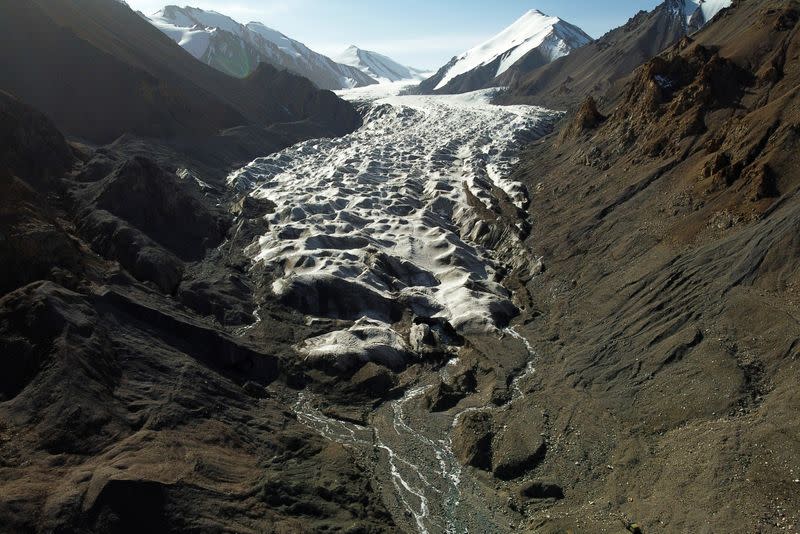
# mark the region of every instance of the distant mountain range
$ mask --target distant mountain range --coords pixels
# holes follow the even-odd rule
[[[320,88],[331,90],[367,86],[378,82],[354,67],[340,64],[277,31],[257,22],[242,24],[227,16],[213,11],[170,5],[147,18],[157,27],[198,59],[219,70],[233,76],[242,77],[249,75],[261,61],[308,78]]]
[[[423,79],[425,76],[425,71],[402,65],[384,55],[371,51],[361,49],[354,45],[352,45],[336,58],[339,63],[357,68],[364,73],[377,80],[383,82],[394,82],[404,80]]]
[[[309,48],[304,44],[258,22],[241,23],[223,14],[191,7],[181,7],[170,5],[150,16],[143,16],[196,58],[225,73],[237,77],[246,77],[262,62],[308,78],[321,89],[336,90],[367,86],[381,82],[421,78],[420,71],[403,66],[391,59],[380,54],[351,47],[344,52],[338,62]]]

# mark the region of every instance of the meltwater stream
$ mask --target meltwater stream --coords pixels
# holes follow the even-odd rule
[[[379,451],[387,464],[385,468],[394,490],[394,500],[421,534],[445,533],[460,534],[479,531],[486,532],[498,532],[513,531],[506,522],[502,522],[482,508],[481,491],[475,482],[467,476],[453,453],[449,432],[462,416],[472,412],[505,410],[524,397],[523,387],[535,371],[533,366],[535,354],[526,340],[512,328],[505,328],[503,333],[521,340],[528,349],[528,364],[512,381],[512,399],[503,406],[470,407],[448,414],[436,414],[421,410],[407,410],[410,404],[419,400],[434,384],[421,385],[408,389],[402,398],[391,402],[374,413],[368,427],[326,416],[316,407],[313,396],[302,392],[293,408],[299,421],[316,430],[324,437],[363,452]]]
[[[487,224],[476,217],[476,206],[496,207],[502,198],[521,205],[527,199],[524,187],[507,179],[522,144],[548,132],[558,114],[541,108],[522,106],[500,107],[489,104],[492,90],[453,96],[392,96],[365,102],[364,126],[343,138],[308,141],[252,162],[229,177],[229,184],[246,195],[271,201],[276,209],[263,214],[266,230],[244,250],[254,263],[268,265],[271,279],[260,281],[281,300],[307,314],[356,321],[353,327],[304,341],[297,348],[299,358],[324,358],[342,366],[370,359],[382,364],[410,364],[419,359],[407,330],[395,330],[398,318],[412,316],[446,322],[463,335],[513,336],[528,347],[530,361],[534,356],[527,342],[512,329],[499,330],[515,313],[510,294],[503,286],[497,257],[477,243]],[[471,531],[506,531],[510,528],[487,510],[478,485],[458,463],[451,448],[450,431],[460,414],[412,409],[439,378],[434,374],[372,413],[368,427],[333,419],[321,413],[312,394],[302,393],[293,408],[299,420],[328,439],[381,457],[382,480],[392,481],[387,506],[399,513],[398,523],[423,533],[459,533]],[[532,362],[512,381],[514,403],[522,394],[521,385],[533,371]]]

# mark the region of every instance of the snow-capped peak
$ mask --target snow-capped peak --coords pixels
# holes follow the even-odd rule
[[[357,68],[336,63],[329,58],[313,51],[303,44],[259,22],[251,22],[245,25],[228,16],[215,11],[169,5],[150,17],[151,23],[179,44],[196,58],[230,75],[241,77],[249,75],[259,63],[265,62],[308,78],[320,88],[335,90],[369,85],[377,82]]]
[[[381,82],[393,82],[405,80],[423,79],[422,71],[410,67],[404,66],[384,55],[374,52],[361,49],[355,45],[350,45],[344,52],[335,58],[337,62],[357,68],[364,73]]]
[[[673,0],[671,6],[677,16],[683,17],[690,31],[696,31],[700,29],[722,10],[728,7],[732,4],[732,0]]]
[[[451,80],[476,68],[490,64],[499,58],[502,58],[495,76],[499,76],[530,51],[542,46],[542,52],[552,61],[568,53],[573,49],[584,45],[591,41],[590,37],[578,28],[567,23],[557,17],[550,17],[536,9],[531,9],[511,25],[492,38],[457,57],[452,65],[439,82],[435,89],[440,89],[448,84]]]

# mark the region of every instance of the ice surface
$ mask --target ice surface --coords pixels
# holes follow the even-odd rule
[[[196,58],[200,58],[207,52],[214,30],[203,28],[181,27],[171,23],[157,16],[154,16],[149,19],[153,25],[185,49]]]
[[[733,0],[692,0],[693,3],[698,4],[703,13],[705,22],[710,21],[719,11],[730,6]]]
[[[342,138],[311,140],[255,161],[229,176],[230,185],[255,197],[270,199],[278,208],[265,217],[270,229],[245,250],[255,263],[270,265],[268,272],[279,274],[271,288],[277,297],[307,314],[353,320],[366,318],[388,329],[408,310],[415,316],[447,321],[459,332],[491,332],[503,327],[516,311],[501,281],[491,252],[482,248],[472,239],[482,223],[467,202],[467,191],[488,206],[496,205],[495,187],[501,188],[520,203],[526,199],[523,187],[506,179],[516,159],[519,131],[533,137],[547,133],[556,114],[538,107],[490,105],[494,89],[452,96],[390,96],[373,100],[362,129]],[[372,335],[379,331],[370,323],[371,334],[361,341],[351,330],[310,342],[300,351],[315,358],[340,342],[346,361],[368,354],[396,355],[400,350],[392,334]],[[345,92],[347,98],[357,98],[359,91]]]

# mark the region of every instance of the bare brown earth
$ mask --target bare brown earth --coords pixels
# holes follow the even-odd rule
[[[544,272],[527,283],[525,335],[536,341],[538,381],[523,402],[512,407],[519,417],[528,412],[546,413],[547,455],[527,476],[540,486],[522,486],[522,495],[546,491],[551,482],[563,491],[563,498],[527,501],[527,527],[534,532],[621,532],[633,522],[644,532],[793,532],[800,522],[800,264],[800,167],[796,159],[800,142],[800,1],[739,1],[705,30],[673,47],[635,71],[616,102],[600,110],[608,118],[599,122],[588,104],[556,134],[531,146],[515,175],[533,192],[529,210],[534,222],[528,245],[544,258]]]

